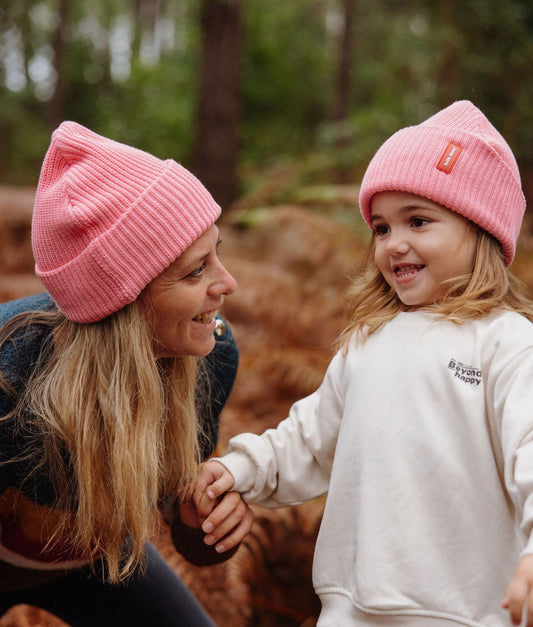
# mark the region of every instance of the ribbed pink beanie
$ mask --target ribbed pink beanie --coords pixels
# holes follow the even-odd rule
[[[36,196],[32,225],[32,240],[36,272],[66,317],[76,322],[87,323],[100,320],[135,300],[145,286],[168,266],[214,223],[220,214],[220,208],[206,189],[191,173],[173,160],[163,161],[141,150],[107,139],[74,122],[63,122],[54,133],[42,167]]]
[[[370,163],[362,181],[359,202],[362,215],[370,227],[370,203],[374,194],[384,191],[403,191],[425,197],[462,215],[494,236],[501,243],[506,264],[510,264],[514,258],[516,243],[526,206],[517,164],[509,145],[480,110],[468,101],[458,101],[418,125],[399,130],[380,147]]]

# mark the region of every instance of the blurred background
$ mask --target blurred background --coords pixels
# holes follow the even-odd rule
[[[513,147],[529,190],[533,166],[533,2],[523,0],[246,0],[2,0],[0,11],[0,182],[34,184],[51,130],[66,118],[75,120],[97,131],[163,156],[175,158],[198,173],[227,208],[269,170],[291,161],[304,182],[356,181],[379,143],[400,127],[418,122],[455,100],[467,98],[482,108]]]
[[[504,135],[517,156],[528,206],[533,196],[533,2],[528,0],[141,0],[0,0],[0,301],[43,290],[34,274],[30,240],[31,211],[40,168],[52,131],[63,119],[75,120],[104,135],[178,161],[197,174],[223,207],[221,257],[240,284],[224,308],[240,347],[241,361],[235,387],[222,419],[219,448],[222,453],[230,437],[242,430],[261,432],[284,418],[292,402],[317,388],[335,348],[335,340],[344,323],[344,293],[369,235],[357,212],[358,185],[369,159],[382,142],[400,127],[418,123],[457,99],[472,99]],[[188,565],[174,550],[164,526],[155,542],[221,627],[313,626],[319,607],[311,586],[311,561],[324,501],[318,500],[300,507],[273,511],[256,508],[257,522],[248,539],[229,563],[201,569]],[[533,239],[528,210],[512,269],[533,288]],[[59,621],[33,608],[17,607],[0,619],[1,627],[61,625]]]

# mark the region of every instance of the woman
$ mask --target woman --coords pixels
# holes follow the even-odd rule
[[[205,540],[189,489],[196,476],[198,462],[214,451],[218,416],[233,383],[238,355],[230,332],[217,315],[225,297],[234,291],[236,283],[217,257],[219,207],[195,176],[172,160],[163,161],[140,150],[106,139],[75,123],[66,121],[55,131],[41,170],[32,223],[32,240],[37,272],[49,292],[0,306],[0,372],[0,613],[17,603],[27,603],[47,609],[72,625],[212,625],[209,618],[147,540],[165,511],[176,547],[190,560],[202,565],[226,559],[252,526],[253,514],[235,493],[224,496],[221,515]]]

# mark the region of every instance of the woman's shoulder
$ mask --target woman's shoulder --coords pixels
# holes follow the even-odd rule
[[[36,361],[43,342],[50,332],[50,328],[28,325],[7,334],[9,341],[2,341],[0,345],[0,369],[8,381],[16,387],[18,381],[24,381]],[[0,328],[5,325],[18,315],[38,311],[45,311],[55,308],[55,304],[48,292],[39,294],[0,304]],[[6,334],[2,335],[2,340],[6,340]]]
[[[45,292],[6,302],[0,304],[0,327],[18,314],[33,311],[43,311],[55,308],[55,304],[49,293]]]

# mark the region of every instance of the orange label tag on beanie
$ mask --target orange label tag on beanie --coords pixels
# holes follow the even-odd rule
[[[441,157],[437,165],[438,169],[448,174],[451,173],[452,170],[463,149],[462,147],[454,143],[450,142]]]

